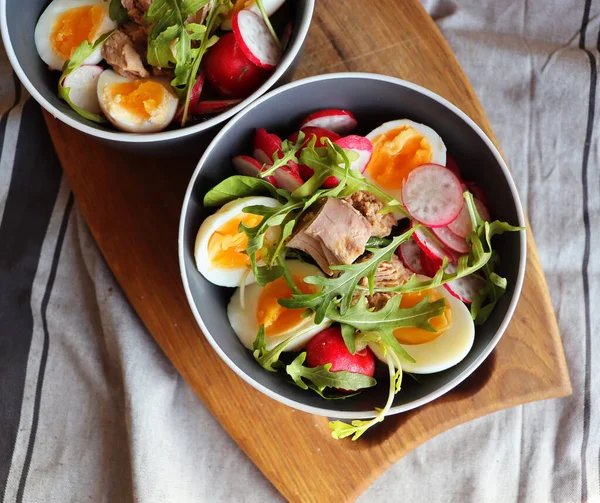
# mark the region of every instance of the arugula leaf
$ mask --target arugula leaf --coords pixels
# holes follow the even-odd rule
[[[393,334],[394,330],[403,327],[413,327],[435,332],[434,328],[430,323],[430,319],[440,315],[444,312],[445,304],[444,297],[431,303],[427,297],[413,307],[407,308],[400,307],[401,295],[397,295],[390,298],[384,306],[378,311],[369,310],[366,298],[363,296],[343,314],[338,310],[336,305],[330,305],[325,316],[332,321],[346,324],[361,332],[376,333],[381,337],[382,342],[400,356],[411,362],[415,361],[410,355],[399,343]]]
[[[345,315],[353,299],[353,295],[360,280],[366,276],[372,284],[376,270],[380,262],[389,260],[399,245],[408,239],[419,226],[415,226],[403,234],[392,239],[391,243],[387,247],[376,249],[367,249],[372,254],[367,260],[347,265],[331,266],[332,270],[342,272],[339,276],[330,278],[317,276],[309,276],[303,280],[307,283],[321,286],[321,291],[310,294],[293,295],[290,299],[280,299],[279,303],[289,309],[308,308],[315,310],[315,320],[317,324],[322,322],[333,303],[338,307],[341,316]]]
[[[287,166],[290,161],[298,162],[297,154],[303,147],[305,139],[305,135],[301,130],[295,143],[288,140],[283,140],[280,150],[273,153],[273,162],[271,166],[260,172],[260,177],[264,178],[273,174],[279,167]],[[263,168],[267,168],[267,164],[263,164]],[[279,157],[280,152],[284,156]]]
[[[129,17],[126,9],[122,4],[121,0],[110,0],[109,9],[109,15],[110,19],[114,21],[119,25],[125,24],[129,21]]]
[[[67,76],[80,67],[87,58],[110,37],[111,37],[116,29],[102,35],[95,41],[92,44],[87,41],[83,41],[74,51],[70,59],[64,63],[61,76],[58,82],[58,95],[69,104],[69,106],[81,116],[94,122],[101,123],[105,123],[106,119],[100,115],[89,112],[79,107],[72,102],[70,98],[70,88],[63,85]]]
[[[257,195],[269,195],[276,198],[285,198],[288,192],[276,189],[272,184],[259,178],[239,175],[234,175],[224,180],[208,191],[204,197],[203,204],[206,207],[219,207],[227,203],[239,198]]]
[[[277,372],[277,369],[282,367],[283,363],[279,359],[282,352],[292,343],[301,336],[305,335],[305,331],[296,333],[275,346],[271,349],[267,350],[265,342],[265,332],[264,327],[262,324],[253,345],[253,355],[256,361],[266,370],[272,372]]]
[[[376,424],[384,420],[385,416],[391,407],[395,396],[400,390],[402,379],[402,368],[399,360],[393,351],[385,351],[385,347],[383,347],[385,353],[389,371],[389,386],[388,399],[385,405],[382,409],[376,408],[377,413],[373,419],[365,421],[363,420],[354,420],[349,424],[338,420],[329,422],[329,426],[332,431],[332,437],[336,439],[340,439],[352,436],[352,440],[355,441],[371,427]]]
[[[296,385],[305,390],[310,388],[303,380],[311,381],[315,389],[322,393],[325,388],[333,388],[354,391],[374,386],[378,383],[375,379],[366,375],[344,371],[331,371],[331,363],[312,368],[303,366],[306,356],[306,352],[302,352],[290,364],[286,366],[286,373],[291,376]]]
[[[341,331],[342,337],[346,346],[348,350],[351,354],[355,354],[357,350],[355,341],[356,337],[355,334],[355,330],[353,326],[341,322]]]
[[[375,248],[388,246],[391,243],[392,239],[390,238],[370,237],[367,242],[366,247],[369,248]]]

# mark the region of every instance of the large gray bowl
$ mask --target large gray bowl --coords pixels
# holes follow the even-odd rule
[[[290,81],[300,61],[304,44],[313,14],[315,0],[288,0],[294,24],[294,30],[292,38],[281,62],[269,78],[252,94],[234,107],[204,122],[184,128],[149,134],[137,134],[121,132],[109,126],[104,126],[84,119],[71,109],[57,94],[58,72],[49,70],[37,53],[34,41],[34,29],[39,17],[49,2],[48,0],[0,0],[0,28],[4,45],[10,61],[21,82],[36,101],[55,117],[78,130],[96,137],[113,146],[137,152],[165,154],[181,153],[194,147],[198,140],[205,141],[211,138],[226,121],[270,89]]]
[[[254,360],[250,352],[243,347],[230,327],[226,313],[226,306],[233,290],[215,286],[203,278],[195,268],[193,252],[195,237],[200,224],[212,211],[202,207],[203,195],[214,185],[233,174],[231,158],[238,154],[251,152],[255,128],[262,127],[285,136],[295,129],[302,118],[312,111],[325,108],[339,108],[351,110],[359,121],[359,134],[365,134],[385,121],[408,118],[430,126],[440,134],[450,153],[457,161],[465,178],[478,182],[489,199],[491,213],[495,218],[524,226],[524,217],[514,182],[498,151],[477,125],[455,106],[430,91],[410,83],[386,76],[356,73],[343,73],[315,77],[291,83],[267,94],[252,104],[225,126],[205,151],[191,179],[183,204],[179,232],[179,260],[184,287],[193,313],[206,338],[229,367],[247,382],[267,395],[290,406],[315,414],[351,419],[373,416],[373,408],[383,406],[387,397],[387,386],[378,386],[348,400],[326,401],[310,390],[305,391],[287,382],[285,376],[264,371]],[[482,326],[477,328],[474,346],[466,358],[455,367],[436,374],[418,376],[418,382],[409,378],[404,379],[403,388],[396,396],[391,413],[399,413],[422,405],[446,393],[470,375],[489,355],[503,334],[514,311],[522,287],[526,258],[526,235],[524,231],[495,237],[495,246],[502,260],[500,273],[507,277],[509,287],[489,320]]]

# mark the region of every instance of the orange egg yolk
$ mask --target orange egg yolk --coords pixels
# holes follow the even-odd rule
[[[244,232],[238,232],[239,224],[242,222],[250,227],[254,227],[261,222],[262,216],[250,214],[241,214],[222,225],[210,236],[208,243],[208,253],[211,265],[214,267],[230,269],[237,269],[250,265],[250,260],[248,256],[245,252],[247,246],[248,238]]]
[[[381,188],[391,190],[401,188],[409,173],[418,166],[431,162],[432,158],[432,148],[429,140],[413,127],[407,125],[391,130],[376,137],[373,141],[373,156],[367,167],[367,171],[370,176]]]
[[[423,329],[411,327],[405,327],[394,330],[394,335],[401,344],[410,345],[422,344],[433,340],[440,336],[451,326],[452,320],[452,311],[448,302],[446,301],[444,312],[440,315],[428,320],[435,330],[435,332],[431,332]],[[422,301],[425,297],[429,297],[429,301],[434,302],[444,296],[435,290],[427,290],[423,291],[403,294],[400,304],[401,308],[410,308]]]
[[[306,309],[288,309],[282,306],[278,303],[278,299],[285,298],[291,298],[293,293],[284,278],[279,278],[264,287],[259,297],[256,318],[259,326],[264,324],[266,336],[275,336],[291,329],[297,326],[303,321],[302,314]],[[315,293],[319,290],[318,286],[305,283],[302,277],[292,274],[293,280],[300,291],[305,294]]]
[[[55,53],[65,60],[70,58],[77,47],[84,41],[93,42],[105,16],[105,10],[99,6],[82,6],[76,8],[70,9],[59,15],[54,24],[50,39],[51,44]]]
[[[133,115],[142,119],[148,119],[152,117],[153,112],[159,108],[163,101],[165,94],[165,89],[160,83],[149,80],[138,80],[131,82],[125,82],[114,84],[110,86],[110,92],[112,96],[112,101]]]

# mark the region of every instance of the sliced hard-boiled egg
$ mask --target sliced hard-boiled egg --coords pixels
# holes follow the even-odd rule
[[[395,337],[416,362],[411,362],[401,357],[402,369],[408,372],[418,374],[428,374],[443,371],[457,364],[464,359],[469,352],[473,344],[475,331],[473,322],[468,308],[459,300],[454,297],[442,287],[403,295],[400,307],[412,307],[428,296],[430,303],[443,297],[446,301],[446,307],[443,314],[430,320],[431,325],[437,330],[432,332],[416,328],[399,328],[394,331]],[[371,349],[381,361],[387,362],[381,349],[377,344],[370,344]]]
[[[292,291],[282,276],[274,281],[269,283],[263,287],[255,283],[243,288],[238,288],[232,297],[227,309],[228,318],[233,329],[245,347],[251,349],[261,324],[265,326],[265,342],[268,350],[292,336],[298,337],[286,347],[286,351],[301,349],[315,335],[332,323],[326,319],[320,325],[314,324],[314,314],[305,317],[304,309],[288,309],[278,304],[278,299],[292,297]],[[318,292],[319,287],[303,282],[307,276],[323,276],[321,270],[314,265],[291,259],[287,263],[294,281],[300,292],[308,294]]]
[[[248,256],[245,252],[248,241],[247,234],[238,230],[241,222],[252,228],[261,222],[262,216],[242,212],[244,208],[251,206],[259,206],[276,207],[281,204],[275,199],[267,197],[246,197],[229,202],[214,214],[206,218],[200,227],[196,237],[194,254],[198,270],[207,280],[219,286],[234,287],[241,286],[242,279],[246,285],[254,282],[254,277],[250,269],[250,261]],[[274,227],[265,234],[265,241],[275,242],[280,236],[280,227]]]
[[[235,13],[241,10],[249,10],[260,16],[261,16],[256,0],[233,0],[234,7],[228,13],[226,18],[221,25],[222,30],[232,30],[232,19]],[[266,13],[269,16],[273,15],[283,4],[286,0],[261,0]]]
[[[36,48],[41,59],[52,69],[61,70],[64,64],[72,55],[75,49],[84,41],[92,43],[102,35],[114,29],[118,25],[109,16],[109,2],[102,0],[53,0],[44,11],[40,17],[35,28],[34,37]],[[100,46],[83,63],[88,64],[96,64],[102,60]]]
[[[366,137],[373,143],[373,155],[363,175],[384,191],[397,200],[401,202],[401,188],[409,173],[418,166],[429,163],[446,165],[446,147],[439,135],[430,127],[405,119],[386,122],[369,133]]]
[[[121,130],[134,133],[148,133],[160,131],[169,125],[175,115],[178,104],[178,99],[174,93],[168,79],[159,77],[147,79],[135,79],[122,76],[111,70],[105,70],[98,79],[97,89],[98,101],[103,112],[113,125]]]

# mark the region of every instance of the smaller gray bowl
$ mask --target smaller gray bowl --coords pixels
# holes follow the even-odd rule
[[[270,92],[252,104],[227,124],[206,149],[192,177],[183,202],[179,231],[179,261],[184,288],[193,313],[206,338],[225,363],[245,381],[270,397],[292,407],[315,414],[346,419],[372,418],[375,407],[381,407],[387,399],[387,386],[376,386],[355,397],[342,400],[326,401],[310,390],[305,391],[288,382],[284,375],[267,372],[256,363],[250,352],[242,346],[228,322],[226,307],[233,290],[216,286],[207,281],[196,269],[193,254],[194,242],[200,223],[213,211],[202,207],[204,193],[233,173],[231,158],[236,155],[251,152],[255,128],[263,127],[284,137],[295,129],[303,117],[315,110],[330,108],[348,109],[357,116],[359,127],[357,134],[365,134],[384,122],[405,117],[432,127],[442,138],[466,179],[474,181],[485,191],[493,218],[524,226],[525,220],[516,187],[505,163],[491,141],[473,121],[456,107],[433,92],[405,81],[381,75],[354,73],[343,73],[319,76],[297,81]],[[423,405],[448,392],[474,372],[490,354],[504,333],[516,306],[522,287],[526,261],[526,233],[522,231],[494,237],[494,245],[502,260],[500,273],[508,279],[508,289],[485,324],[476,328],[475,342],[468,356],[457,365],[440,373],[418,376],[418,381],[408,378],[404,379],[402,389],[396,396],[390,414],[400,413]]]
[[[294,32],[281,62],[271,75],[256,91],[234,107],[206,121],[184,128],[148,134],[137,134],[121,132],[84,119],[71,109],[57,94],[58,72],[50,71],[38,55],[34,41],[34,29],[41,14],[49,2],[45,0],[0,0],[0,29],[4,45],[10,61],[18,77],[32,97],[52,115],[75,129],[91,135],[113,146],[135,152],[171,155],[175,153],[184,153],[193,148],[197,153],[198,139],[208,141],[224,123],[253,101],[271,89],[290,81],[300,61],[304,45],[314,10],[315,0],[288,0],[294,23]]]

